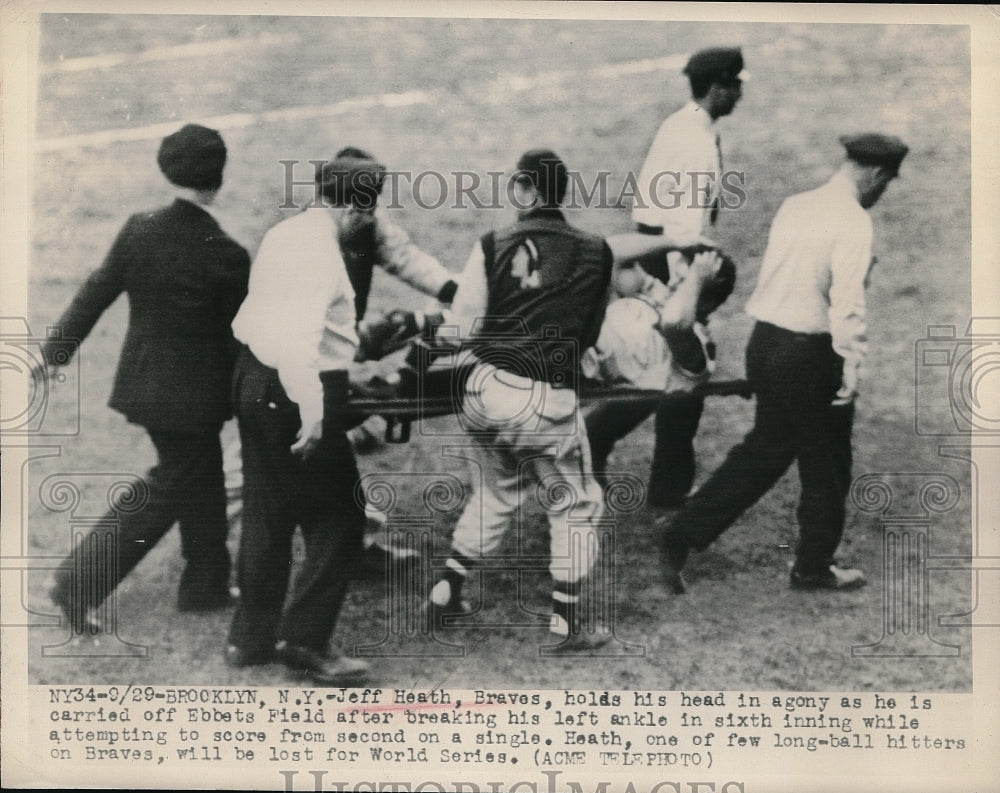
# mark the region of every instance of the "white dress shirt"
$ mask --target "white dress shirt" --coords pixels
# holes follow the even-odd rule
[[[324,207],[314,207],[278,224],[267,232],[251,267],[248,294],[232,324],[235,337],[245,343],[262,363],[275,369],[289,398],[298,404],[303,427],[309,427],[323,416],[323,394],[318,372],[329,370],[346,370],[353,361],[358,344],[355,328],[354,294],[341,254],[337,237],[336,210]]]
[[[649,150],[638,179],[637,197],[633,206],[632,221],[654,227],[661,226],[667,234],[679,239],[695,238],[709,228],[712,207],[718,197],[721,167],[717,137],[711,116],[693,100],[662,122]]]
[[[858,202],[855,185],[845,174],[838,172],[827,183],[816,189],[790,197],[783,202],[772,224],[757,286],[746,307],[747,312],[756,319],[797,332],[810,333],[831,333],[834,350],[845,359],[845,380],[856,375],[867,349],[865,292],[865,280],[872,261],[872,220]]]

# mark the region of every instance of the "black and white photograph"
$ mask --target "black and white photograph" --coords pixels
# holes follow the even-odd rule
[[[997,300],[997,18],[990,6],[830,6],[640,3],[181,3],[169,6],[13,2],[3,9],[3,298],[0,334],[3,544],[4,786],[303,789],[566,790],[969,790],[997,790],[995,633],[999,625],[1000,304]]]

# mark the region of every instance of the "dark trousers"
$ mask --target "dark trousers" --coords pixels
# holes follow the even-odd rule
[[[236,410],[242,443],[244,516],[237,566],[241,598],[232,622],[229,642],[250,653],[267,652],[280,640],[325,652],[356,566],[360,563],[364,526],[364,506],[357,488],[360,476],[346,432],[326,409],[322,440],[307,459],[290,452],[301,424],[297,405],[289,400],[274,370],[263,365],[245,348],[237,363],[234,382]],[[305,545],[305,557],[286,602],[292,562],[292,541],[296,526],[300,527]]]
[[[845,504],[851,480],[851,435],[854,405],[831,406],[842,379],[843,359],[833,350],[829,334],[799,334],[760,321],[753,330],[746,352],[747,374],[757,398],[754,427],[674,519],[671,535],[697,549],[704,549],[777,482],[795,459],[798,463],[801,491],[797,515],[801,532],[794,570],[805,577],[825,573],[842,538],[845,516]]]
[[[105,526],[117,525],[117,565],[108,557],[112,548],[95,537],[85,539],[62,564],[56,574],[57,587],[65,593],[73,592],[71,601],[80,608],[96,607],[107,597],[175,523],[179,523],[183,558],[187,562],[179,585],[178,606],[183,609],[217,606],[227,601],[230,559],[226,545],[228,529],[221,446],[219,432],[184,433],[147,430],[157,453],[158,463],[147,473],[148,501],[137,510],[132,494],[122,493],[104,519]]]
[[[646,502],[654,506],[673,506],[682,500],[692,487],[696,473],[694,443],[705,400],[699,396],[679,396],[672,393],[671,398],[630,403],[607,402],[594,408],[585,418],[595,473],[601,478],[606,468],[607,458],[616,443],[635,429],[655,411],[655,440]]]

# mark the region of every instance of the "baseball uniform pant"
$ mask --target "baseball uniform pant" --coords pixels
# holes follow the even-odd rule
[[[703,397],[671,394],[671,398],[647,402],[618,403],[608,402],[587,414],[586,425],[596,470],[606,470],[606,461],[616,443],[630,433],[655,412],[655,439],[646,502],[655,507],[670,507],[682,501],[693,485],[696,471],[694,444],[704,404]]]
[[[477,367],[470,378],[463,407],[464,419],[473,431],[474,453],[482,485],[478,498],[473,496],[456,525],[451,546],[465,557],[476,558],[493,553],[512,522],[524,497],[538,498],[546,513],[550,527],[550,573],[556,582],[576,582],[590,571],[596,556],[596,528],[604,511],[602,490],[593,477],[586,433],[574,390],[554,388],[486,365]]]

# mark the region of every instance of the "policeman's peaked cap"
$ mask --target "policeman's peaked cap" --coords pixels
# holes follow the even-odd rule
[[[706,84],[731,82],[737,79],[743,80],[748,79],[749,75],[745,69],[741,49],[737,47],[717,47],[700,50],[691,55],[683,71],[691,80],[702,82]]]
[[[902,161],[909,150],[899,137],[877,133],[863,133],[861,134],[840,136],[839,141],[844,147],[848,158],[862,165],[869,165],[882,167],[893,174],[897,173]]]

